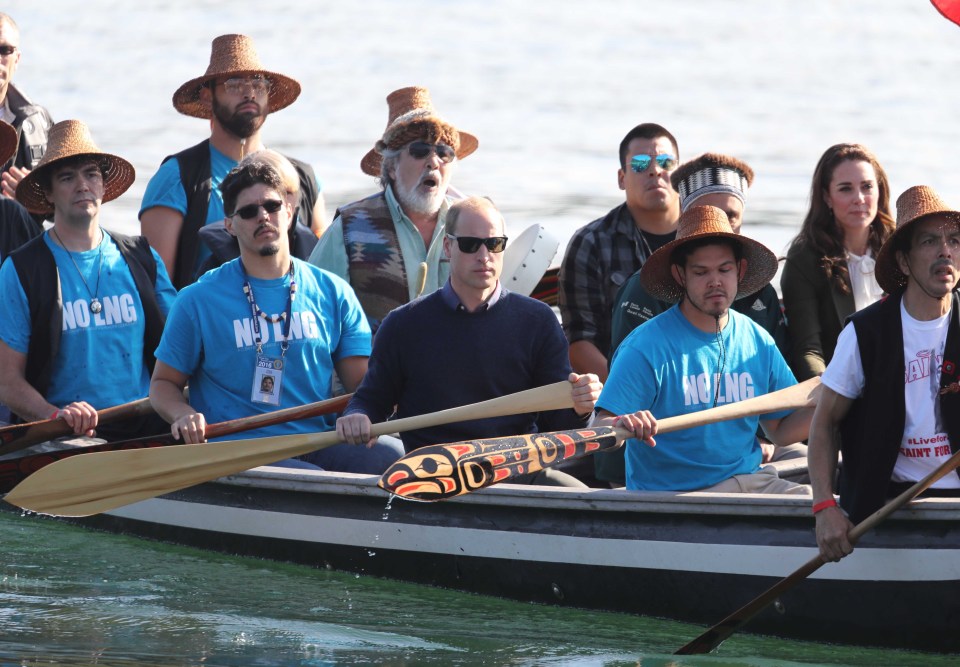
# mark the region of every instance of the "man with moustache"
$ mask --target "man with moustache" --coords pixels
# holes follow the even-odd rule
[[[51,127],[48,149],[41,161],[17,186],[16,199],[34,214],[53,217],[53,227],[11,254],[0,269],[0,291],[4,296],[4,315],[0,320],[0,400],[24,421],[61,418],[78,434],[93,434],[111,440],[160,433],[166,425],[154,415],[99,427],[97,411],[143,398],[147,394],[154,356],[166,315],[176,295],[158,255],[150,249],[145,239],[105,231],[100,224],[101,205],[122,195],[134,181],[134,168],[125,159],[99,151],[83,122],[66,120]]]
[[[381,422],[392,415],[402,418],[481,401],[563,380],[570,380],[574,409],[469,421],[401,433],[407,452],[424,445],[582,427],[602,387],[595,376],[570,373],[566,341],[549,306],[503,288],[500,282],[506,238],[504,220],[490,199],[472,197],[453,203],[447,213],[443,246],[450,265],[450,277],[441,289],[394,310],[384,320],[375,340],[368,371],[345,413],[337,422],[337,433],[348,443],[363,444],[369,441],[371,421]],[[528,477],[530,483],[583,487],[582,483],[559,471],[549,471]]]
[[[670,183],[670,173],[677,167],[679,151],[675,138],[662,126],[652,123],[644,123],[633,128],[620,143],[619,156],[618,185],[626,194],[626,201],[601,218],[590,223],[576,232],[571,239],[561,266],[559,280],[559,305],[564,331],[570,344],[570,359],[575,372],[597,374],[602,380],[607,377],[610,352],[610,323],[615,296],[626,280],[641,267],[654,251],[674,238],[679,211],[678,198]]]
[[[785,445],[806,439],[812,410],[781,411],[757,417],[720,422],[657,436],[656,418],[690,413],[776,391],[797,383],[769,334],[748,318],[729,308],[735,298],[754,294],[776,274],[777,257],[760,243],[735,233],[723,211],[713,206],[695,206],[682,213],[676,239],[654,252],[641,269],[642,286],[654,297],[677,305],[634,330],[619,347],[598,404],[594,425],[619,425],[636,435],[626,443],[626,484],[628,489],[683,491],[809,493],[809,487],[779,479],[773,467],[761,468],[761,448],[756,436],[758,421],[772,442]]]
[[[428,89],[421,87],[407,87],[388,94],[388,123],[382,137],[361,161],[361,169],[367,174],[378,177],[383,191],[340,208],[333,222],[313,251],[310,262],[343,278],[352,285],[374,330],[391,310],[444,285],[449,275],[449,267],[443,251],[445,218],[447,213],[450,182],[457,161],[473,153],[479,142],[473,135],[456,128],[438,115],[433,106]]]
[[[283,178],[274,166],[264,161],[248,161],[231,170],[221,184],[226,228],[237,238],[241,256],[209,271],[179,294],[156,354],[157,362],[150,386],[150,399],[158,413],[170,423],[171,433],[189,443],[204,442],[207,424],[303,405],[330,398],[334,370],[349,392],[357,386],[366,370],[370,347],[370,331],[354,294],[342,280],[290,255],[288,230],[294,208],[286,199]],[[318,451],[311,465],[297,459],[284,461],[281,465],[373,474],[380,474],[403,452],[385,445],[359,449],[345,444]],[[246,438],[332,430],[333,419],[320,417],[283,423],[230,437]],[[182,394],[189,380],[189,402]]]
[[[0,120],[12,125],[17,134],[17,151],[4,161],[1,178],[3,194],[13,199],[17,185],[39,162],[46,149],[49,131],[54,122],[44,106],[35,104],[11,83],[21,59],[20,34],[17,24],[9,15],[0,12]]]
[[[957,289],[960,272],[960,212],[947,206],[931,187],[915,185],[897,199],[897,229],[883,245],[876,259],[876,279],[888,296],[851,316],[839,337],[836,351],[821,378],[823,385],[810,432],[809,459],[817,540],[822,558],[835,562],[853,551],[848,532],[884,504],[944,464],[960,447],[960,300]],[[954,468],[932,486],[924,495],[960,497],[960,475]],[[844,456],[839,478],[839,506],[833,495],[839,452]]]
[[[141,230],[161,256],[176,286],[180,288],[193,282],[210,251],[198,236],[199,228],[225,219],[219,186],[226,174],[245,156],[263,148],[261,130],[267,115],[287,107],[298,98],[301,88],[295,79],[263,68],[251,39],[243,35],[222,35],[213,40],[210,62],[205,74],[182,85],[173,95],[173,105],[181,114],[209,120],[211,131],[209,139],[167,158],[147,185],[140,211]],[[323,203],[312,168],[302,162],[291,159],[299,174],[301,183],[300,222],[309,227],[322,218]]]

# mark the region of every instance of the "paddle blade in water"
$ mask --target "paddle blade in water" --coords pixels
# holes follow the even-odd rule
[[[622,436],[612,428],[585,429],[548,433],[512,436],[422,447],[398,460],[381,477],[379,487],[406,499],[430,501],[446,499],[474,491],[501,482],[508,482],[521,476],[555,466],[562,461],[576,458],[615,447]]]

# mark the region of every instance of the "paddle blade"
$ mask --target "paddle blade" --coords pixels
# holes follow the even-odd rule
[[[960,0],[931,0],[934,7],[946,18],[956,24],[960,25]]]
[[[221,477],[302,454],[338,443],[336,432],[280,436],[242,440],[204,443],[200,445],[177,445],[157,448],[97,453],[74,457],[55,462],[33,473],[6,495],[4,501],[30,511],[61,516],[88,516],[175,491]]]
[[[378,485],[386,491],[407,499],[433,501],[454,497],[554,466],[561,462],[616,447],[620,436],[612,427],[526,435],[512,436],[422,447],[401,458],[384,473]]]

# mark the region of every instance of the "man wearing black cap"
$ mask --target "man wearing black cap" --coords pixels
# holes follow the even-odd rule
[[[806,439],[812,410],[806,409],[722,422],[664,434],[655,448],[656,418],[690,413],[772,392],[797,384],[771,337],[751,320],[729,308],[735,298],[755,293],[773,277],[777,268],[776,256],[762,244],[734,233],[724,212],[712,206],[695,206],[681,215],[677,238],[651,255],[640,272],[643,286],[654,297],[677,305],[635,330],[621,344],[598,402],[596,425],[618,424],[636,435],[626,445],[626,480],[628,489],[687,491],[809,493],[809,487],[779,479],[774,468],[761,468],[761,449],[755,434],[759,422],[774,443],[787,444]]]
[[[897,200],[897,228],[878,253],[875,270],[878,283],[889,296],[854,314],[841,333],[833,356],[822,377],[823,387],[810,431],[809,456],[817,540],[824,560],[836,561],[853,551],[848,535],[851,528],[881,507],[888,497],[898,495],[945,463],[960,447],[960,304],[956,290],[960,279],[960,212],[949,208],[930,186],[914,186],[903,193]],[[932,485],[927,495],[960,496],[960,476],[954,468]],[[833,495],[839,452],[844,456],[839,480],[839,506]]]

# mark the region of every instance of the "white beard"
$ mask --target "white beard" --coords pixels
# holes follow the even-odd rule
[[[434,215],[438,213],[443,203],[445,197],[445,193],[438,190],[433,194],[422,193],[417,189],[419,184],[409,189],[405,188],[395,181],[394,186],[395,193],[399,201],[404,208],[416,213],[424,215]]]

